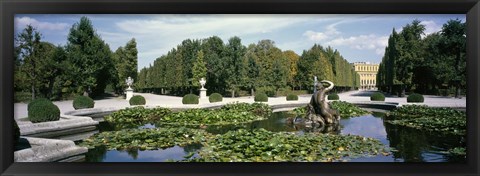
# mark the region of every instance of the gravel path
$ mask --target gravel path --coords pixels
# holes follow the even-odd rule
[[[234,102],[244,102],[253,103],[254,101],[253,97],[240,97],[232,98],[224,97],[222,103],[209,103],[208,98],[204,99],[200,99],[199,105],[182,105],[182,97],[169,96],[163,95],[158,95],[147,93],[134,93],[134,95],[141,95],[145,97],[148,106],[158,106],[171,108],[180,107],[205,107],[215,105],[219,105]],[[466,107],[466,98],[459,99],[448,97],[425,95],[425,105],[436,107]],[[340,100],[350,102],[370,102],[370,96],[374,91],[350,91],[339,94]],[[110,97],[99,100],[95,100],[95,108],[113,107],[120,108],[129,107],[129,103],[124,99],[116,97]],[[279,97],[269,98],[268,105],[274,105],[296,103],[308,103],[310,100],[311,94],[309,95],[300,95],[298,101],[286,101],[286,97]],[[14,118],[22,118],[27,116],[27,104],[23,103],[15,103],[14,108]],[[58,101],[52,102],[58,106],[62,114],[69,111],[73,111],[72,100],[66,101]],[[406,98],[394,97],[386,97],[385,102],[395,102],[401,104],[406,104]]]

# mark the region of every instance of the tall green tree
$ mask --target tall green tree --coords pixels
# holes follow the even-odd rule
[[[241,44],[241,39],[235,36],[229,39],[227,44],[225,48],[226,53],[223,59],[225,78],[226,87],[230,90],[232,98],[234,97],[237,90],[238,90],[245,79],[246,75],[245,64],[242,60],[243,56],[244,56],[246,51],[246,47]]]
[[[197,54],[197,59],[193,66],[192,70],[193,74],[193,85],[198,87],[199,86],[200,86],[199,80],[202,78],[206,78],[207,74],[207,70],[205,61],[204,60],[204,54],[202,50],[199,50]]]
[[[70,78],[73,83],[73,86],[77,87],[77,93],[83,92],[84,95],[89,95],[91,92],[93,96],[98,95],[104,92],[107,82],[111,81],[111,71],[114,67],[112,60],[112,53],[109,48],[109,47],[100,37],[95,31],[91,22],[87,17],[82,17],[79,22],[75,23],[70,30],[68,37],[68,42],[66,46],[67,55],[67,59],[69,63]]]
[[[461,93],[461,87],[466,85],[466,24],[461,22],[461,20],[457,19],[455,20],[451,20],[447,21],[447,23],[443,25],[441,32],[443,39],[440,45],[441,48],[444,53],[452,58],[456,74],[457,73],[453,80],[452,84],[454,84],[456,89],[455,93],[455,97],[459,97]]]
[[[137,57],[138,53],[136,46],[136,41],[134,38],[127,42],[126,46],[122,47],[119,47],[114,53],[112,58],[115,65],[115,67],[117,74],[114,78],[116,81],[115,85],[117,93],[122,92],[126,86],[125,81],[128,77],[130,77],[135,80],[137,79],[138,55]]]
[[[26,80],[30,85],[32,97],[32,100],[35,99],[37,77],[40,74],[39,65],[41,61],[40,45],[41,35],[36,29],[30,25],[27,25],[25,29],[15,37],[16,41],[18,57],[17,57],[22,65],[21,70],[26,76]],[[21,76],[23,75],[18,75]]]

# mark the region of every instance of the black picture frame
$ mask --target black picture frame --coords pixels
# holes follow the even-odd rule
[[[5,176],[18,175],[129,175],[193,175],[197,176],[230,175],[330,175],[444,175],[479,175],[479,126],[479,88],[480,18],[480,4],[478,0],[256,0],[138,0],[2,0],[0,6],[1,16],[0,81],[1,85],[0,92],[0,173]],[[201,14],[205,13],[230,14],[467,14],[467,92],[468,96],[467,103],[468,128],[467,143],[467,160],[466,164],[448,163],[13,163],[13,156],[12,136],[13,128],[13,60],[14,14],[161,14]]]

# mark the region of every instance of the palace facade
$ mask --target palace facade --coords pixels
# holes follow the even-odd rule
[[[360,89],[365,90],[377,90],[376,83],[376,77],[378,72],[379,64],[367,62],[353,62],[352,65],[354,69],[360,76]]]

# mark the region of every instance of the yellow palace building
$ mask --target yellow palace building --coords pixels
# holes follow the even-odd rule
[[[355,71],[360,75],[360,89],[365,90],[377,90],[376,83],[376,78],[379,66],[379,64],[367,62],[356,62],[352,63],[353,66]]]

